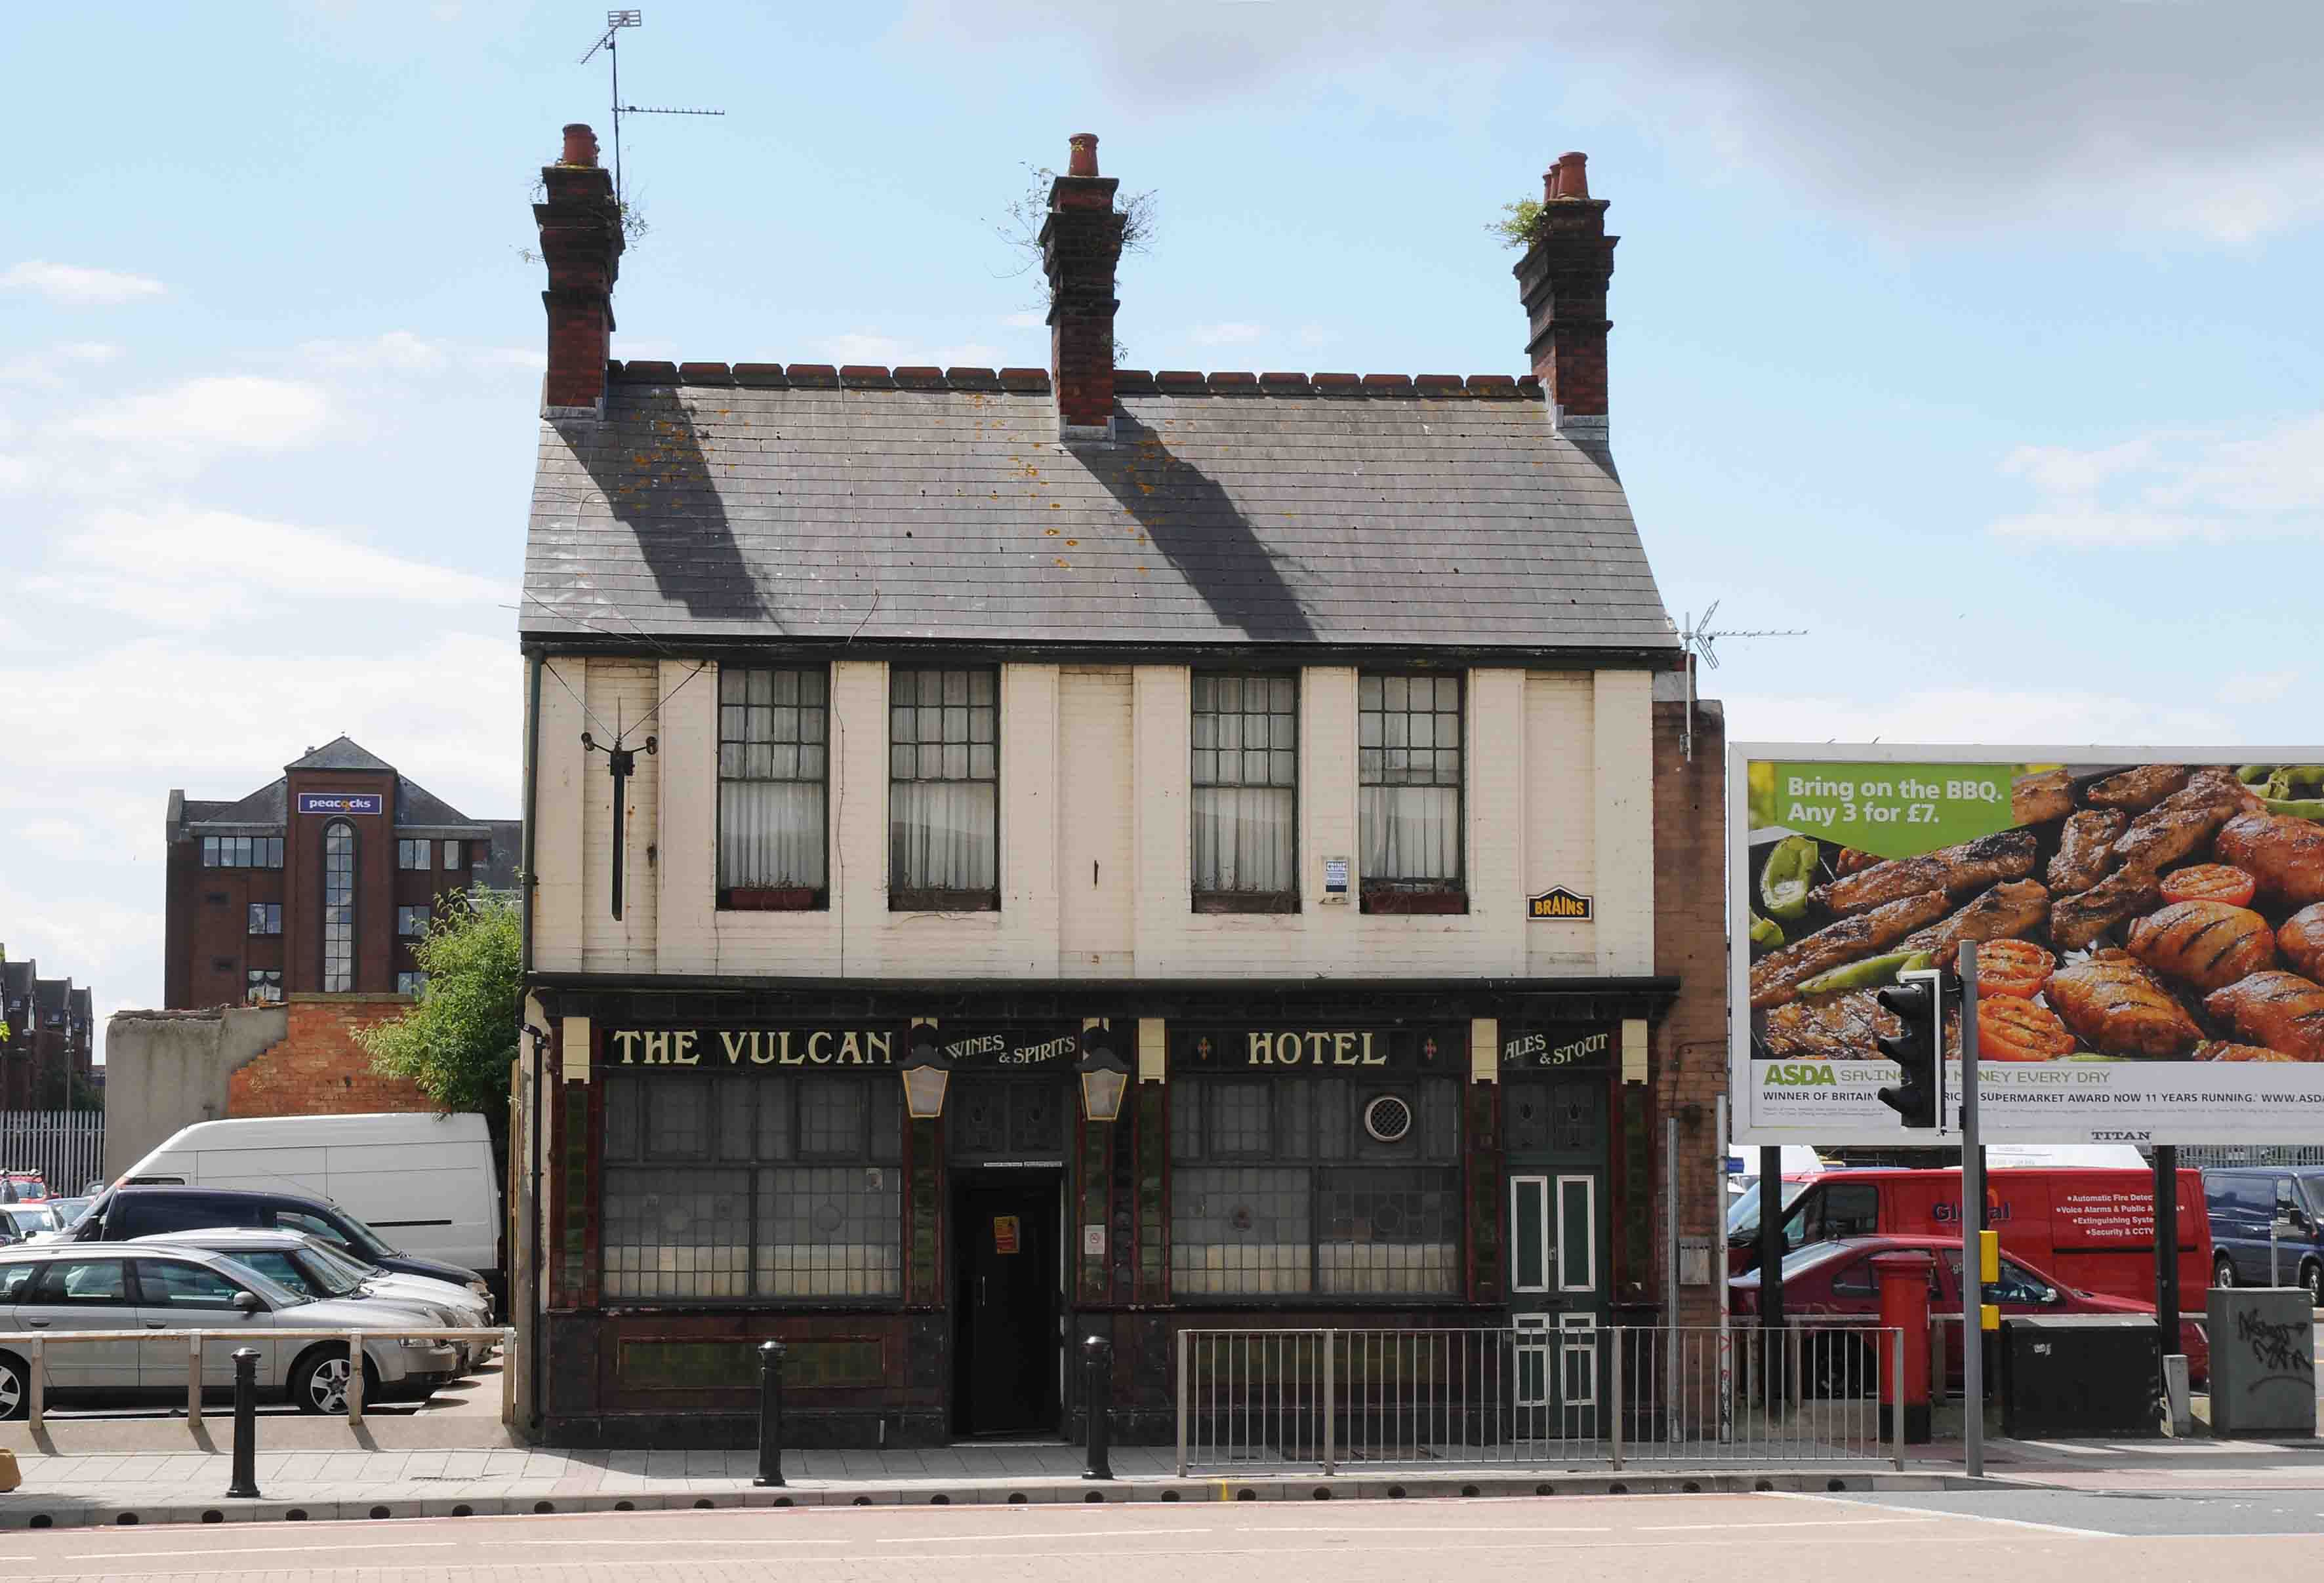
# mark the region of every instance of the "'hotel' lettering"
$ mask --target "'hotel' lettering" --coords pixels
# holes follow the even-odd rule
[[[1314,1032],[1304,1034],[1286,1030],[1277,1035],[1256,1031],[1248,1035],[1248,1064],[1296,1066],[1304,1063],[1314,1067],[1388,1065],[1387,1052],[1374,1052],[1371,1032]]]

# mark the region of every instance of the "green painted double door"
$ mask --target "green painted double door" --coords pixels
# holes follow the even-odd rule
[[[1601,1073],[1512,1075],[1506,1080],[1502,1105],[1514,1360],[1512,1414],[1520,1439],[1546,1440],[1600,1438],[1608,1357],[1609,1210],[1609,1076]]]

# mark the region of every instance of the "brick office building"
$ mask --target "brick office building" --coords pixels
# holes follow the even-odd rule
[[[1078,1389],[1061,1337],[1112,1339],[1119,1433],[1168,1436],[1178,1331],[1209,1326],[1476,1327],[1536,1336],[1535,1407],[1596,1411],[1608,1321],[1715,1314],[1710,1284],[1668,1288],[1660,1230],[1714,1235],[1725,1021],[1721,750],[1715,707],[1687,722],[1679,654],[1608,449],[1606,293],[1614,246],[1574,154],[1551,172],[1544,223],[1517,270],[1534,369],[1527,377],[1139,373],[1114,367],[1115,191],[1084,137],[1049,199],[1049,370],[608,362],[622,233],[589,130],[571,127],[536,210],[548,271],[549,363],[521,630],[529,663],[526,1125],[515,1146],[539,1246],[517,1282],[540,1415],[559,1440],[697,1443],[747,1434],[754,1341],[790,1342],[794,1436],[860,1445],[1057,1430]],[[1664,1123],[1678,1121],[1685,1169],[1675,1204],[1662,1191]]]
[[[512,888],[521,826],[514,821],[473,820],[343,736],[290,762],[280,778],[238,800],[197,801],[174,789],[168,799],[165,1009],[281,1002],[297,995],[402,996],[415,989],[420,971],[410,944],[424,929],[438,900],[475,887]]]

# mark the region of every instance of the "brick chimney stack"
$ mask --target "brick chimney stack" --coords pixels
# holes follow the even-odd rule
[[[1063,426],[1068,430],[1108,427],[1114,404],[1114,323],[1119,303],[1114,294],[1116,269],[1123,245],[1125,217],[1113,209],[1118,180],[1098,176],[1095,134],[1079,133],[1071,138],[1068,171],[1053,181],[1048,215],[1039,236],[1051,300],[1052,371]]]
[[[560,161],[541,170],[546,198],[533,207],[549,280],[543,297],[547,316],[547,368],[543,400],[544,416],[602,416],[611,334],[615,325],[610,300],[625,243],[610,172],[598,166],[598,143],[589,125],[566,125]]]
[[[1608,291],[1618,238],[1605,235],[1606,201],[1589,197],[1584,153],[1570,152],[1560,157],[1545,175],[1542,217],[1531,245],[1515,271],[1529,321],[1528,353],[1563,428],[1605,444],[1608,427]]]

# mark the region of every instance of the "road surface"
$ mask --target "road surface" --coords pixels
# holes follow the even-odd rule
[[[949,1583],[1489,1583],[1614,1579],[1626,1583],[1798,1583],[1803,1577],[1876,1576],[1885,1583],[2023,1583],[2027,1577],[2102,1576],[2107,1583],[2174,1583],[2212,1570],[2246,1583],[2313,1577],[2324,1547],[2324,1491],[2126,1496],[2028,1490],[1915,1495],[1604,1496],[1446,1501],[759,1509],[334,1523],[272,1523],[0,1533],[0,1575],[14,1583],[111,1578],[339,1583],[916,1583],[939,1574]]]

